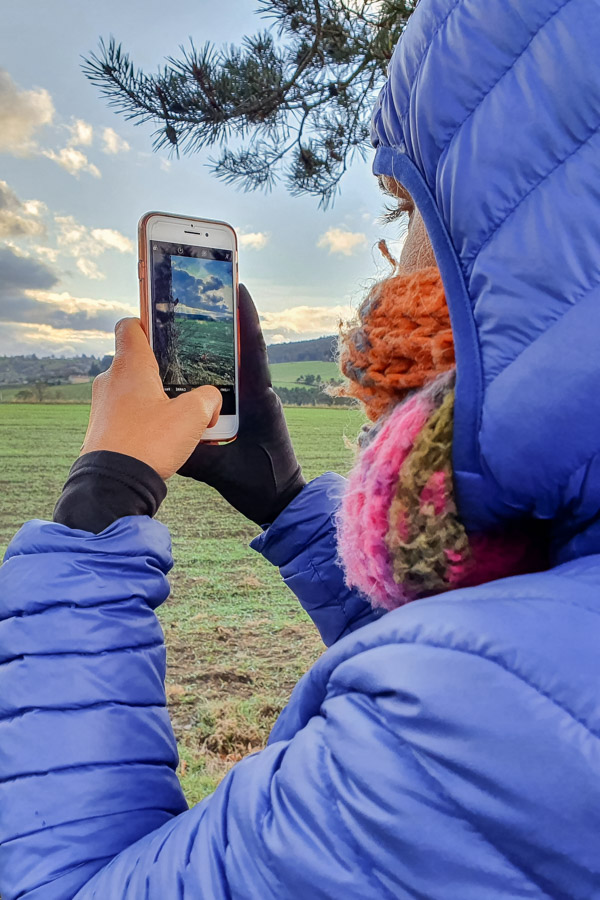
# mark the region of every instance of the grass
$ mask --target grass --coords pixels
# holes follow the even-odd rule
[[[79,384],[63,384],[54,386],[48,385],[45,390],[44,399],[44,403],[77,403],[79,404],[91,402],[92,382]],[[24,390],[35,391],[34,385],[20,384],[18,385],[0,385],[0,403],[10,403],[15,402],[17,393]]]
[[[340,378],[340,371],[338,366],[335,362],[315,361],[297,362],[273,364],[270,367],[273,385],[277,387],[308,387],[308,385],[297,384],[297,378],[309,374],[320,375],[323,381]]]
[[[169,482],[169,493],[158,514],[171,530],[175,565],[171,575],[172,595],[159,611],[168,649],[167,696],[181,757],[179,772],[186,795],[191,805],[213,790],[230,766],[245,754],[264,745],[277,714],[283,708],[295,683],[324,649],[314,627],[274,568],[247,546],[258,531],[209,487],[176,476]],[[12,404],[0,406],[0,547],[2,554],[11,537],[25,520],[36,517],[50,519],[55,501],[83,439],[90,408],[84,405]],[[329,470],[345,473],[352,462],[352,453],[344,446],[343,435],[355,437],[364,419],[357,410],[299,408],[286,410],[290,431],[307,480]]]

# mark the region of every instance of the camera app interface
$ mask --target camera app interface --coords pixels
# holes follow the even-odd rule
[[[223,398],[222,415],[231,415],[236,413],[235,382],[235,356],[233,258],[233,251],[161,242],[151,242],[152,262],[153,344],[166,394],[173,396],[201,385],[214,385],[220,390]]]

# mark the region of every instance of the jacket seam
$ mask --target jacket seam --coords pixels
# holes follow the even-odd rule
[[[88,605],[79,604],[70,600],[59,600],[42,605],[37,606],[34,610],[30,611],[25,609],[12,612],[6,616],[0,616],[0,624],[4,622],[20,619],[25,619],[30,620],[51,610],[75,609],[82,612],[91,610],[102,609],[111,606],[122,608],[130,601],[142,600],[144,607],[154,613],[147,600],[139,594],[133,594],[126,598],[118,597],[108,600]]]
[[[587,284],[584,288],[571,298],[565,297],[571,300],[569,308],[563,311],[558,315],[554,317],[547,327],[537,333],[533,341],[522,347],[506,366],[502,369],[488,382],[486,390],[489,390],[492,384],[506,372],[521,356],[525,352],[539,339],[547,335],[558,325],[562,323],[571,312],[591,294],[600,288],[600,274],[595,280]]]
[[[37,890],[42,887],[51,887],[67,876],[72,876],[78,869],[82,869],[88,866],[92,863],[105,862],[107,864],[116,857],[113,855],[107,855],[83,861],[46,882],[41,882],[30,889]],[[73,895],[73,900],[80,896],[81,891],[85,888],[87,884],[97,874],[103,870],[104,866],[92,874],[86,883],[77,889],[77,894]],[[16,900],[19,900],[24,895],[20,894],[16,896]]]
[[[427,45],[411,77],[411,88],[406,107],[399,118],[402,124],[408,115],[415,92],[416,82],[435,39],[453,13],[460,4],[462,0],[455,0],[448,12],[437,26],[427,41]]]
[[[480,659],[495,665],[514,677],[551,703],[584,729],[591,736],[600,740],[600,733],[596,732],[573,712],[561,703],[538,685],[529,680],[522,674],[515,671],[499,660],[486,654],[465,648],[424,640],[400,640],[396,639],[370,648],[366,648],[364,652],[383,646],[389,646],[394,644],[418,646],[424,646],[463,654]],[[346,691],[338,692],[331,692],[328,696],[335,696]],[[334,673],[335,669],[330,673],[329,682]],[[343,664],[346,660],[342,660],[339,665]]]
[[[491,242],[497,233],[502,227],[517,211],[526,200],[548,179],[593,139],[600,129],[600,123],[597,123],[584,139],[578,141],[576,147],[556,163],[553,167],[534,183],[526,193],[522,195],[519,199],[506,213],[500,221],[495,224],[491,231],[475,251],[471,253],[463,255],[462,260],[462,264],[466,268],[475,261]]]
[[[109,556],[124,560],[140,560],[148,563],[164,577],[172,569],[171,560],[167,561],[165,568],[159,555],[146,546],[140,552],[130,553],[125,553],[118,547],[104,550],[99,543],[113,540],[115,535],[106,535],[105,531],[113,525],[120,523],[127,519],[141,520],[146,519],[157,527],[166,528],[163,523],[147,515],[132,515],[119,518],[103,532],[96,534],[92,532],[83,532],[85,537],[71,537],[70,539],[78,544],[75,548],[71,546],[67,549],[43,548],[20,549],[4,559],[3,565],[10,563],[14,560],[31,557],[42,557],[47,555],[71,558],[75,554],[87,554],[91,557],[97,556]],[[65,525],[55,522],[43,522],[46,524],[73,532],[82,529],[72,529]],[[5,552],[9,553],[15,536]],[[58,535],[54,533],[53,537],[58,539]],[[134,536],[139,539],[139,533]]]
[[[59,773],[71,772],[84,769],[115,769],[120,770],[125,766],[131,766],[144,767],[148,766],[156,768],[167,768],[175,774],[177,766],[168,761],[162,760],[149,760],[132,760],[103,762],[99,761],[94,761],[54,767],[31,772],[27,772],[14,775],[0,779],[0,786],[2,785],[20,781],[29,778],[34,778],[45,777]]]
[[[382,884],[381,880],[376,877],[373,871],[368,871],[362,866],[363,850],[352,834],[345,822],[342,815],[338,800],[338,792],[333,783],[333,780],[329,772],[326,757],[327,754],[330,760],[334,762],[334,757],[330,748],[322,741],[320,745],[321,764],[320,769],[326,779],[330,792],[330,797],[333,801],[333,805],[337,813],[337,817],[347,841],[353,849],[354,856],[359,869],[367,880],[378,892],[373,896],[382,897],[381,890],[385,891],[390,900],[394,900],[394,895]]]
[[[529,595],[516,595],[508,599],[522,603],[553,603],[563,607],[570,607],[577,608],[596,616],[600,616],[600,608],[590,607],[581,603],[569,600],[563,600],[556,597],[528,596]],[[460,603],[487,603],[491,601],[501,602],[507,598],[491,596],[483,597],[479,594],[475,596],[464,596],[460,599]],[[427,602],[439,600],[444,603],[444,595],[437,595],[436,597],[424,598],[421,600],[412,602]],[[552,577],[561,580],[570,580],[568,575],[564,575],[552,574]],[[476,590],[473,588],[463,589],[466,590]],[[540,574],[550,574],[548,573],[537,573]]]
[[[27,832],[16,834],[8,838],[3,838],[2,843],[3,846],[7,845],[14,841],[40,834],[46,831],[68,827],[79,824],[119,817],[138,813],[159,812],[171,816],[170,821],[181,814],[181,810],[169,809],[157,806],[150,806],[146,807],[138,806],[134,808],[124,809],[110,813],[102,813],[90,816],[76,818],[44,826]]]
[[[164,647],[164,641],[131,646],[126,645],[122,647],[90,651],[77,650],[67,651],[57,651],[42,653],[24,653],[3,659],[0,659],[0,668],[5,665],[18,660],[23,660],[27,658],[66,657],[91,657],[100,656],[106,654],[138,651]]]
[[[318,515],[323,518],[310,533],[301,541],[291,547],[289,553],[284,560],[280,560],[270,558],[269,553],[269,545],[272,539],[282,543],[286,543],[286,535],[275,535],[264,543],[265,544],[257,549],[269,562],[281,569],[285,568],[294,562],[306,547],[321,541],[326,538],[331,530],[331,511],[327,510]],[[291,523],[292,528],[297,527],[297,523]],[[280,548],[276,546],[275,551],[275,556]],[[259,539],[264,535],[259,535]]]
[[[102,700],[87,704],[86,703],[66,706],[41,706],[25,707],[14,713],[8,715],[0,716],[0,724],[12,722],[32,713],[78,712],[97,709],[104,709],[114,707],[122,707],[130,709],[167,709],[167,702],[159,703],[130,703],[123,700]]]
[[[268,789],[265,793],[265,808],[260,818],[260,822],[257,831],[264,846],[266,846],[264,839],[264,835],[267,819],[272,819],[274,815],[273,805],[270,801],[270,796],[273,788],[273,784],[281,770],[290,741],[288,740],[285,748],[277,760],[275,767],[271,770]],[[280,886],[282,895],[284,894],[285,887],[279,874],[274,871],[271,864],[270,853],[268,857],[263,857],[263,863],[267,866],[270,875],[276,879],[278,886]],[[226,849],[230,849],[230,843]],[[227,886],[229,891],[229,883]]]
[[[435,144],[441,155],[439,160],[448,150],[454,139],[467,121],[479,108],[484,101],[489,96],[499,83],[515,66],[535,39],[541,32],[572,0],[564,0],[529,36],[528,41],[511,63],[485,91],[480,96],[475,106],[472,107],[467,114],[455,128],[452,134],[442,146]]]
[[[443,786],[440,782],[427,768],[421,760],[413,747],[403,736],[396,732],[391,733],[406,747],[420,770],[431,784],[435,793],[454,808],[460,816],[483,841],[510,864],[512,868],[526,880],[533,883],[541,890],[548,890],[543,886],[508,853],[496,845],[480,826],[476,824],[468,814],[467,810],[457,801],[452,796]],[[560,895],[546,893],[546,897],[556,900],[573,900],[561,892]]]

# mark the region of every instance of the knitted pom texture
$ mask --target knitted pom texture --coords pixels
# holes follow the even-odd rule
[[[350,382],[340,392],[345,395],[355,397],[363,403],[368,416],[373,422],[408,395],[410,391],[431,381],[439,374],[453,368],[455,361],[450,320],[441,278],[437,268],[432,267],[409,274],[397,274],[375,285],[359,309],[355,320],[340,332],[340,368]]]

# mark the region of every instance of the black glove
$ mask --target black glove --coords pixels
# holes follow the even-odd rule
[[[240,284],[239,295],[240,357],[239,372],[239,431],[236,441],[222,445],[199,444],[191,456],[178,473],[211,485],[236,509],[249,519],[260,525],[270,524],[306,484],[292,446],[281,403],[272,388],[265,343],[254,304],[246,288]]]

